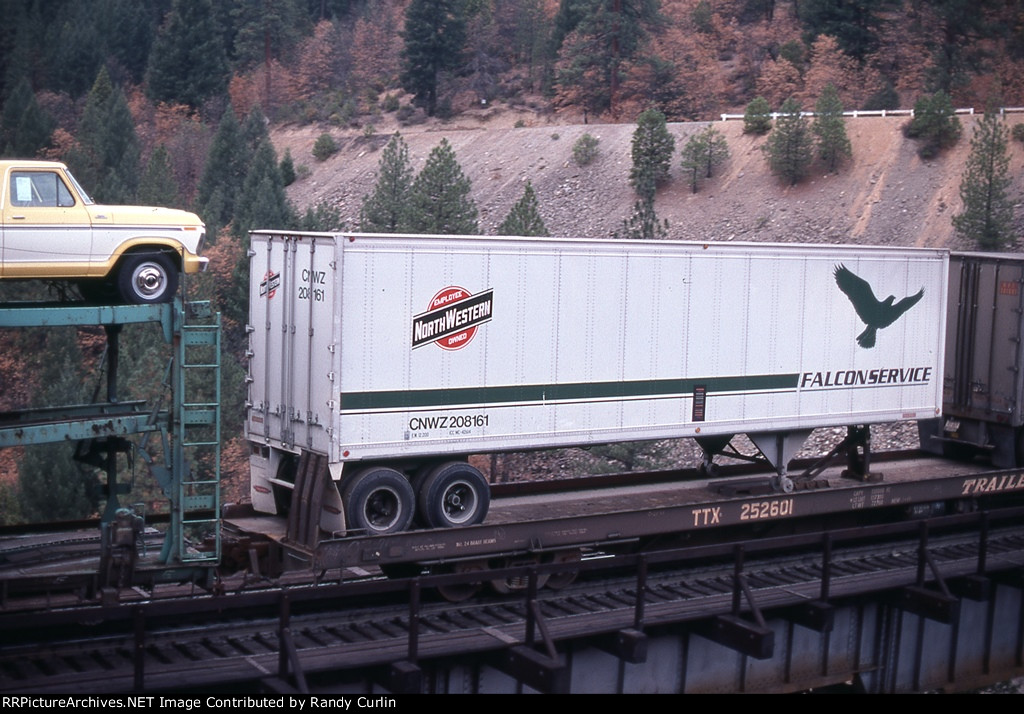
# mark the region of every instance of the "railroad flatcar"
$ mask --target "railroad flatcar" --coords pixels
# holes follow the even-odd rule
[[[695,437],[711,459],[735,434],[746,433],[777,468],[776,488],[791,488],[785,466],[805,435],[820,427],[934,418],[940,413],[943,382],[948,252],[937,250],[824,245],[659,242],[495,237],[288,233],[257,230],[251,235],[249,389],[245,428],[250,445],[251,493],[255,510],[274,514],[301,498],[306,513],[319,513],[319,522],[303,526],[334,532],[391,533],[409,528],[415,512],[429,528],[482,522],[489,503],[488,482],[466,459],[467,454],[681,437]]]

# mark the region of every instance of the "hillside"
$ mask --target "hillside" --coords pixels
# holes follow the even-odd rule
[[[847,118],[847,129],[854,156],[837,174],[827,175],[818,168],[807,181],[793,188],[782,184],[769,173],[761,147],[765,138],[742,135],[742,121],[716,122],[715,127],[726,136],[732,157],[693,195],[678,165],[678,150],[704,123],[670,123],[677,147],[672,182],[659,191],[656,204],[658,216],[669,220],[669,236],[674,239],[841,243],[969,248],[954,235],[950,218],[960,209],[959,186],[975,118],[961,115],[964,131],[959,144],[931,162],[918,159],[915,142],[901,136],[905,117]],[[609,237],[629,214],[635,199],[628,182],[633,124],[556,124],[527,119],[533,125],[521,126],[525,116],[495,108],[448,122],[401,128],[415,170],[419,171],[431,149],[447,137],[472,184],[482,231],[492,233],[521,194],[527,178],[533,183],[548,230],[558,236]],[[316,162],[310,151],[322,128],[282,127],[272,133],[279,156],[288,147],[297,166],[306,166],[310,173],[289,188],[289,196],[300,209],[324,200],[340,209],[350,228],[357,227],[361,201],[374,185],[380,150],[396,127],[381,125],[370,137],[360,130],[330,130],[341,150],[325,162]],[[600,139],[598,158],[588,166],[578,167],[572,160],[572,145],[585,132]],[[1012,198],[1018,203],[1024,200],[1024,145],[1011,141]],[[1024,122],[1024,115],[1011,114],[1007,124]]]

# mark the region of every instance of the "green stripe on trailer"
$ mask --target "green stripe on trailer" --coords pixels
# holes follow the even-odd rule
[[[687,378],[631,381],[591,382],[456,388],[450,389],[388,390],[341,393],[340,410],[346,412],[392,409],[416,409],[430,407],[470,405],[500,405],[588,400],[623,400],[673,397],[692,394],[697,387],[703,387],[707,393],[745,393],[796,390],[799,374],[786,374],[733,376],[707,378]]]

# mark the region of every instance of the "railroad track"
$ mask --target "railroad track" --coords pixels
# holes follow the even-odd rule
[[[304,674],[361,669],[408,660],[417,659],[501,652],[531,639],[528,623],[532,612],[538,614],[552,641],[606,635],[639,625],[647,629],[728,614],[734,609],[735,565],[728,560],[695,568],[664,564],[672,554],[650,554],[645,584],[624,571],[636,571],[639,556],[612,557],[582,564],[582,581],[558,592],[542,592],[533,611],[525,599],[487,597],[460,604],[411,600],[419,605],[414,615],[405,590],[409,583],[360,583],[262,593],[261,610],[235,610],[232,596],[190,598],[189,618],[175,617],[170,602],[153,603],[144,635],[132,630],[139,618],[117,624],[100,618],[90,623],[88,610],[78,612],[79,627],[16,632],[11,622],[5,620],[3,638],[9,643],[0,654],[0,692],[67,693],[130,692],[141,682],[145,691],[195,691],[217,685],[251,686],[278,673],[283,629]],[[830,567],[829,592],[835,600],[910,585],[918,581],[920,559],[917,540],[904,540],[834,549]],[[745,562],[742,572],[759,608],[768,610],[806,603],[820,597],[822,586],[821,556],[810,554],[766,557]],[[979,542],[976,533],[931,538],[927,551],[943,578],[971,575],[978,570]],[[985,553],[989,571],[1024,567],[1024,527],[1011,527],[990,532]],[[266,606],[273,600],[280,604],[285,597],[294,605],[285,617]],[[351,605],[375,591],[380,607]],[[638,586],[643,590],[642,613],[637,607]],[[384,591],[406,595],[387,602]],[[325,601],[333,601],[344,609],[324,609]],[[315,611],[297,606],[300,602],[317,604]],[[169,619],[188,624],[166,624]]]

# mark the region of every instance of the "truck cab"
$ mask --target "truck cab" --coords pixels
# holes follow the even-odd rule
[[[66,166],[60,162],[1,160],[0,171],[0,279],[32,279],[67,280],[78,283],[85,295],[108,295],[134,305],[170,301],[176,292],[179,273],[194,273],[206,270],[208,259],[200,256],[205,239],[205,226],[197,215],[181,210],[155,207],[107,206],[95,203],[76,181]]]

